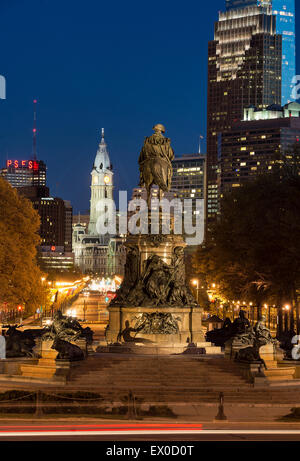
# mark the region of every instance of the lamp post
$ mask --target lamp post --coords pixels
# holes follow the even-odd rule
[[[18,312],[20,316],[19,320],[20,326],[22,323],[22,310],[23,308],[20,304],[18,307]]]
[[[43,308],[41,305],[40,312],[40,325],[42,328],[43,324]]]
[[[270,330],[270,306],[269,306],[266,304],[264,304],[264,308],[267,310],[268,314],[268,327]]]
[[[287,304],[287,306],[286,304],[284,308],[285,310],[285,332],[287,332],[289,328],[289,313],[291,306]]]
[[[85,323],[86,319],[86,302],[84,299],[83,313],[84,311],[84,319],[83,319]]]
[[[193,286],[197,287],[196,288],[197,296],[197,302],[199,305],[199,281],[198,279],[194,279],[192,282]]]

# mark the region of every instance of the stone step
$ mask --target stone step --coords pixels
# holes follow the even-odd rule
[[[200,375],[192,376],[194,375],[180,377],[180,382],[198,382],[220,380],[223,382],[227,382],[232,383],[236,382],[241,383],[245,381],[238,376],[225,376],[225,377],[221,374],[213,374],[211,375]],[[163,375],[165,374],[153,375],[149,374],[149,375],[138,376],[135,374],[134,376],[135,380],[145,380],[158,381],[177,382],[179,378],[172,375]],[[121,375],[116,373],[104,373],[90,372],[85,374],[85,378],[92,376],[96,379],[102,379],[109,376],[110,380],[114,380],[115,378],[119,378]],[[128,379],[132,381],[133,377],[132,374],[122,374],[122,378],[123,380]],[[280,374],[280,376],[285,376],[284,374]],[[82,377],[78,377],[78,379],[82,379]]]
[[[220,392],[229,392],[231,401],[255,401],[255,397],[244,397],[252,387],[242,376],[238,365],[221,357],[175,356],[144,356],[104,354],[98,354],[90,357],[77,368],[72,370],[68,383],[69,388],[95,391],[108,398],[113,395],[114,400],[118,394],[125,396],[131,390],[140,398],[154,401],[165,402],[171,401],[190,402],[217,402]],[[261,401],[266,397],[262,394]]]
[[[146,384],[160,385],[164,386],[168,386],[172,387],[173,382],[175,386],[178,385],[179,381],[160,380],[134,379],[136,380],[128,379],[114,379],[110,377],[99,377],[99,378],[91,376],[83,379],[78,378],[72,379],[72,382],[95,383],[97,386],[97,383],[105,385],[110,385],[115,386],[119,382],[129,385],[133,383],[141,385]],[[199,381],[189,380],[191,381],[184,381],[180,380],[180,384],[185,387],[192,388],[197,388],[205,386],[216,385],[222,385],[225,387],[239,387],[237,386],[249,387],[249,384],[242,381],[235,380],[231,382],[230,381],[208,379]]]

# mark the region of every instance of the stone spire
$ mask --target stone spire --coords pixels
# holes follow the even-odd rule
[[[94,164],[94,167],[98,172],[107,170],[111,170],[111,164],[108,150],[107,145],[104,138],[104,128],[102,128],[102,134],[101,141],[99,145]]]
[[[107,199],[113,200],[113,173],[107,146],[104,137],[104,128],[102,128],[102,135],[91,174],[91,189],[90,212],[90,220],[88,230],[88,234],[93,235],[98,235],[97,226],[98,219],[101,219],[101,201],[105,201]]]

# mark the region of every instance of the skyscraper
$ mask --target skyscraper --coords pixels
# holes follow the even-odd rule
[[[264,7],[250,6],[240,9],[231,9],[226,12],[219,13],[219,20],[215,25],[214,41],[209,42],[208,61],[208,96],[207,119],[207,179],[206,202],[207,211],[206,216],[208,220],[215,217],[219,207],[218,168],[218,155],[222,132],[230,130],[234,124],[242,119],[244,108],[253,105],[259,109],[265,108],[273,104],[281,105],[282,37],[276,33],[276,18],[273,14],[270,6]]]
[[[295,0],[226,0],[226,7],[227,11],[235,9],[258,5],[263,7],[270,6],[272,7],[272,12],[276,17],[276,33],[282,35],[282,106],[292,101],[291,93],[293,85],[292,80],[296,73],[296,48],[295,25]]]
[[[202,154],[184,154],[181,156],[176,158],[172,161],[173,171],[171,190],[178,192],[177,193],[178,198],[185,199],[204,199],[205,177],[205,162],[206,156]]]
[[[8,181],[12,186],[17,188],[21,187],[30,186],[36,186],[41,187],[46,186],[46,166],[43,161],[31,160],[21,160],[11,159],[6,161],[6,167],[0,170],[0,175]]]
[[[252,106],[244,110],[244,119],[234,125],[230,131],[222,133],[222,139],[220,144],[219,177],[220,190],[221,194],[232,191],[234,188],[239,187],[261,174],[266,174],[279,169],[286,164],[295,165],[299,168],[299,158],[292,154],[294,146],[299,143],[300,137],[300,104],[294,102],[282,107],[274,105],[259,111]]]

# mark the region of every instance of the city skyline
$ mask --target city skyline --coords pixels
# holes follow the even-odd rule
[[[225,11],[225,0],[217,0],[205,6],[206,16],[201,15],[201,3],[190,1],[185,13],[180,8],[180,4],[165,2],[160,13],[165,22],[165,27],[156,32],[154,25],[156,18],[150,2],[138,7],[137,3],[126,9],[121,4],[117,12],[107,5],[101,6],[92,0],[83,15],[78,2],[72,2],[71,13],[69,7],[71,2],[65,2],[60,8],[60,17],[55,16],[58,3],[45,1],[41,2],[33,1],[30,7],[4,5],[3,12],[6,23],[1,33],[7,45],[3,52],[1,72],[7,79],[7,101],[1,101],[0,159],[2,168],[7,158],[29,158],[32,152],[33,98],[38,100],[38,127],[37,150],[38,158],[45,161],[48,167],[48,182],[54,196],[61,196],[73,203],[75,213],[89,208],[90,183],[90,172],[101,136],[101,127],[105,128],[106,136],[115,173],[115,189],[132,190],[138,183],[137,159],[145,136],[151,135],[152,126],[159,121],[166,125],[167,136],[171,137],[177,155],[198,152],[199,135],[206,132],[207,42],[213,38],[213,23],[217,20],[218,10]],[[20,31],[26,30],[21,54],[19,45],[9,27],[12,19]],[[80,23],[83,39],[79,40],[77,27]]]

